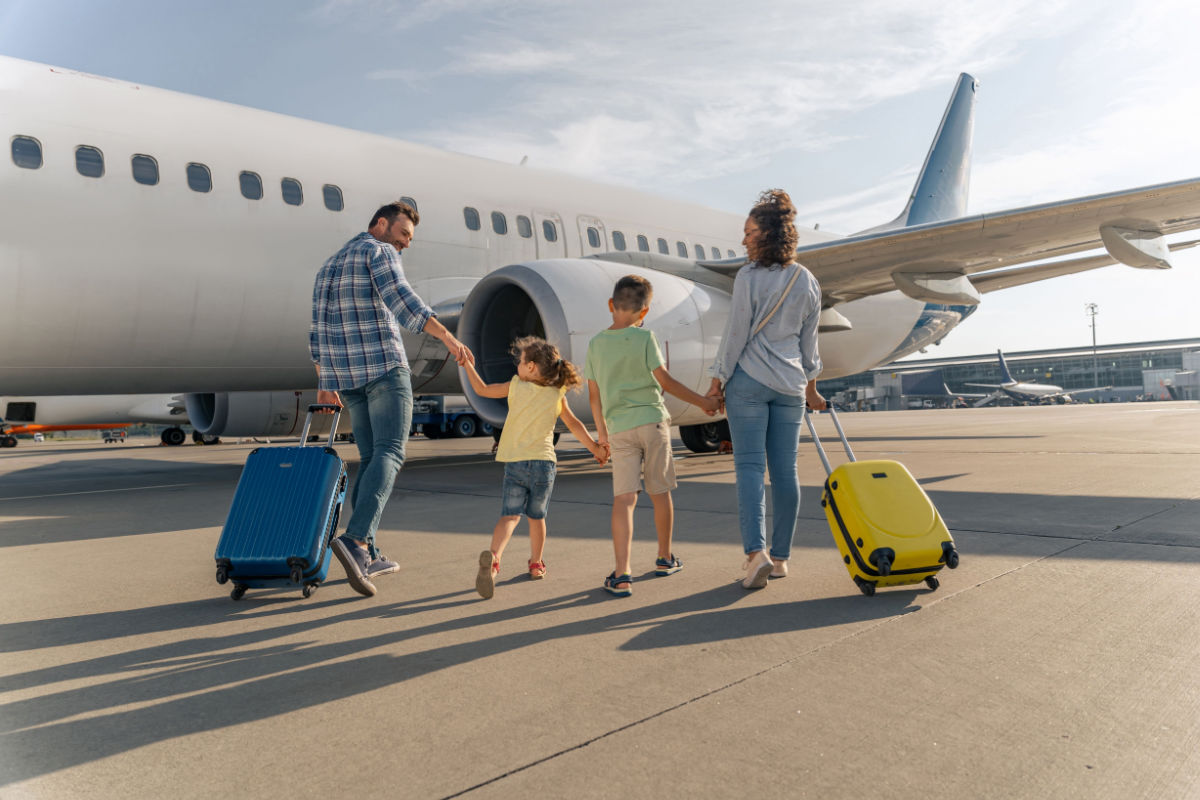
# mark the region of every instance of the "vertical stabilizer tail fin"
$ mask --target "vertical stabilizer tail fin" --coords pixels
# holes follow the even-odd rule
[[[997,350],[1002,382],[1005,384],[1016,383],[1008,368],[1001,350]]]
[[[888,230],[966,216],[972,147],[974,111],[978,84],[974,77],[963,72],[959,77],[942,119],[904,210],[892,221],[860,233]]]

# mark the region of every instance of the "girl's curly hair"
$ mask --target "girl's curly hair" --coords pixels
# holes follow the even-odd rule
[[[761,193],[756,203],[749,213],[749,217],[758,227],[762,234],[757,246],[756,261],[763,266],[785,265],[795,260],[795,253],[799,239],[798,233],[794,223],[796,210],[788,194],[780,189],[770,189]]]
[[[582,384],[582,378],[574,365],[562,358],[558,349],[540,337],[526,336],[513,341],[511,352],[516,357],[524,356],[525,360],[537,365],[541,379],[540,384],[571,390]]]

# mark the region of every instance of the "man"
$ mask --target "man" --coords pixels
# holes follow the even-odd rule
[[[396,476],[403,463],[412,414],[412,387],[400,327],[417,334],[423,332],[441,340],[459,365],[465,363],[470,353],[436,318],[432,310],[413,292],[403,273],[399,252],[409,245],[420,217],[415,209],[402,201],[382,206],[372,218],[367,231],[356,236],[324,264],[314,283],[310,351],[318,376],[318,402],[346,406],[352,417],[353,431],[360,454],[360,466],[351,497],[353,511],[344,534],[333,541],[331,550],[345,568],[351,588],[367,597],[377,593],[371,578],[397,571],[399,566],[375,549],[375,533]]]

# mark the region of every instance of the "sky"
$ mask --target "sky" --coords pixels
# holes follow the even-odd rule
[[[180,3],[127,0],[0,0],[0,53],[506,161],[541,166],[742,213],[764,188],[786,188],[799,207],[798,224],[846,234],[892,219],[904,204],[960,71],[979,79],[969,215],[1200,176],[1200,51],[1194,44],[1200,5],[1182,0],[961,0],[951,3],[923,0],[680,2],[609,0],[601,4],[546,0],[316,0]],[[981,309],[926,355],[947,356],[1091,345],[1092,334],[1084,304],[1097,303],[1096,338],[1101,345],[1200,336],[1200,247],[1174,256],[1175,270],[1160,272],[1118,266],[985,295]]]

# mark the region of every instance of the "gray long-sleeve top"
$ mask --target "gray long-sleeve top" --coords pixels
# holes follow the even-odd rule
[[[725,385],[738,365],[754,380],[783,394],[803,395],[808,381],[815,379],[822,369],[817,343],[818,320],[821,309],[821,290],[815,277],[797,262],[781,268],[764,267],[750,261],[735,277],[730,313],[722,342],[710,373]],[[774,307],[797,269],[801,273],[780,308],[757,336],[752,332]]]

